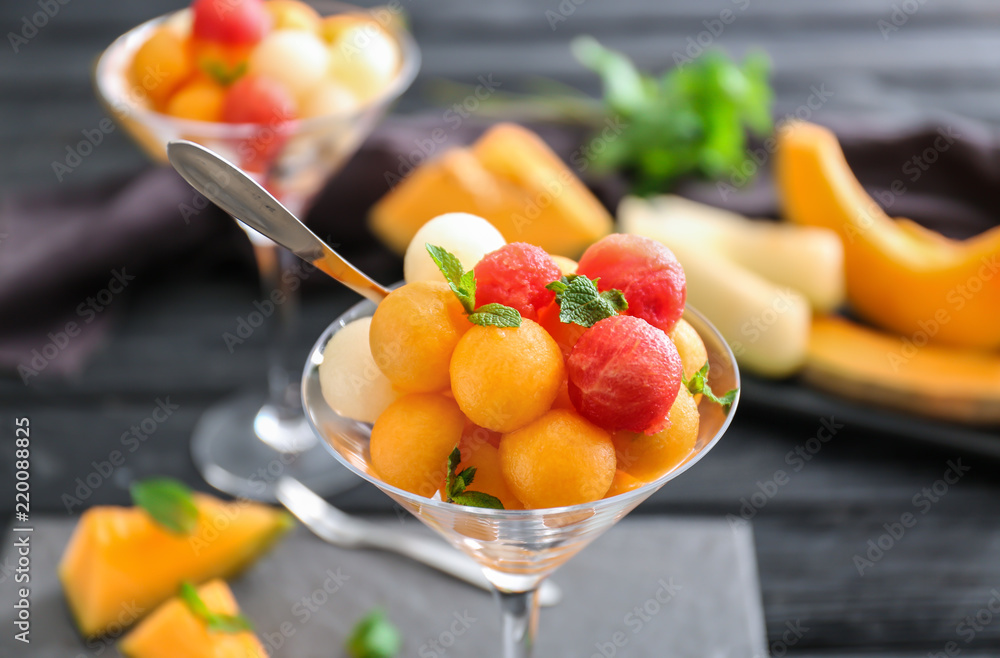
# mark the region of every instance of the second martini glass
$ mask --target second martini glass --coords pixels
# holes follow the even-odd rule
[[[352,112],[294,120],[275,119],[271,124],[229,124],[187,120],[159,113],[144,105],[142,91],[130,84],[126,73],[136,51],[156,29],[177,15],[167,15],[145,22],[118,38],[99,58],[93,75],[100,100],[152,159],[166,163],[165,145],[171,140],[186,139],[200,143],[238,163],[247,148],[257,154],[252,175],[296,215],[303,218],[318,190],[337,172],[368,135],[389,106],[412,83],[419,67],[420,54],[412,38],[394,25],[381,25],[398,44],[401,64],[396,76],[378,95]],[[268,325],[268,393],[247,392],[209,408],[199,421],[192,435],[192,456],[202,475],[213,486],[236,496],[273,500],[273,485],[281,474],[291,474],[320,493],[332,493],[353,483],[341,469],[335,469],[303,418],[297,380],[287,364],[288,343],[298,314],[297,291],[304,275],[291,267],[296,259],[267,238],[243,226],[251,242],[260,274],[262,296],[245,317]],[[316,2],[315,7],[324,15],[346,13],[366,16],[363,9],[335,2]]]
[[[537,625],[536,592],[540,582],[674,477],[688,470],[718,442],[730,424],[738,399],[727,410],[703,398],[699,406],[700,420],[698,441],[686,461],[658,479],[632,491],[590,503],[566,507],[515,511],[469,507],[431,499],[388,485],[377,477],[370,464],[369,443],[372,426],[340,416],[324,401],[318,376],[325,346],[334,334],[353,321],[373,314],[376,305],[367,301],[357,304],[332,323],[320,337],[308,357],[302,380],[303,407],[314,432],[346,468],[373,484],[449,542],[477,561],[496,590],[501,607],[503,658],[529,658]],[[712,389],[724,391],[740,387],[739,374],[733,354],[717,329],[690,307],[683,316],[699,334],[707,349]]]

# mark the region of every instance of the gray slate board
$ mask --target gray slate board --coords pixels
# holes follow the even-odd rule
[[[565,593],[561,605],[542,610],[536,655],[548,658],[578,658],[604,654],[622,657],[741,658],[766,655],[764,627],[752,533],[748,525],[733,529],[722,519],[688,518],[647,518],[623,521],[562,568],[554,577]],[[270,554],[233,583],[234,594],[275,658],[341,658],[343,641],[355,622],[373,606],[383,606],[406,640],[401,656],[499,656],[499,612],[492,596],[404,559],[380,552],[343,550],[324,544],[300,527]],[[73,518],[45,518],[34,522],[32,558],[32,643],[28,646],[12,640],[11,614],[15,589],[12,578],[1,584],[0,655],[9,657],[64,658],[116,655],[115,649],[99,641],[87,648],[73,630],[54,569],[73,527]],[[329,570],[341,583],[330,596],[322,589]],[[403,521],[410,532],[430,532],[413,519]],[[11,536],[8,532],[4,560],[10,557]]]

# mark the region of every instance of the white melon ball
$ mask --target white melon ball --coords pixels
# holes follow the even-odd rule
[[[250,72],[268,77],[285,84],[300,103],[326,76],[329,66],[330,54],[329,50],[321,38],[315,34],[304,30],[281,29],[271,32],[258,43],[250,56],[249,65]]]
[[[410,243],[404,257],[404,277],[407,283],[418,281],[444,281],[444,277],[426,249],[427,243],[444,248],[456,256],[466,271],[473,269],[483,256],[505,245],[506,241],[497,229],[485,219],[472,214],[456,212],[441,215],[430,220],[419,229]]]
[[[323,360],[318,369],[322,395],[332,409],[342,416],[364,422],[374,423],[383,410],[400,396],[375,363],[369,344],[369,331],[372,317],[365,317],[351,322],[334,334],[324,349]]]
[[[329,73],[332,77],[348,87],[362,100],[366,101],[378,95],[395,77],[400,67],[402,56],[398,45],[392,36],[372,21],[360,21],[339,33],[330,45],[330,62]]]
[[[358,110],[360,103],[353,93],[341,84],[331,80],[325,80],[313,89],[305,98],[300,109],[300,116],[304,118],[320,116],[338,116],[343,117],[352,115]]]

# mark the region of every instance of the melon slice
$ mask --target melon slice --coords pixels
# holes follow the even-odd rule
[[[119,649],[128,658],[254,658],[267,658],[267,652],[253,632],[246,630],[234,633],[210,630],[205,622],[194,614],[185,602],[176,596],[160,606],[120,642]],[[198,593],[208,610],[216,614],[235,615],[239,612],[237,603],[230,589],[224,581],[216,579],[208,582],[198,588]]]
[[[844,318],[820,316],[814,320],[803,377],[816,387],[858,401],[925,416],[967,423],[992,424],[1000,423],[1000,353],[926,343],[926,335],[920,340],[889,334],[857,324]]]
[[[611,231],[613,224],[611,216],[565,163],[533,132],[514,124],[499,124],[488,130],[472,147],[450,149],[434,160],[422,164],[372,208],[370,220],[373,231],[396,252],[403,253],[418,229],[433,217],[450,212],[466,212],[483,217],[496,227],[508,242],[528,242],[556,255],[576,257],[590,244]]]
[[[71,610],[82,635],[89,637],[120,632],[175,593],[184,580],[197,584],[217,577],[229,577],[244,569],[268,549],[293,523],[289,514],[265,505],[243,501],[228,503],[206,494],[194,494],[199,516],[197,527],[190,535],[175,535],[156,524],[144,510],[134,507],[93,507],[82,515],[57,569]]]

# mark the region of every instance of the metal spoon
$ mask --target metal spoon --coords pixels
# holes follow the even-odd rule
[[[289,476],[283,476],[277,481],[276,492],[278,500],[317,536],[331,544],[344,548],[374,548],[402,555],[487,591],[493,591],[480,566],[470,557],[436,538],[404,532],[387,526],[374,524],[351,516],[331,505],[299,481]],[[562,598],[561,590],[550,580],[544,580],[539,589],[539,603],[543,606],[555,606]]]
[[[174,140],[167,143],[167,153],[170,163],[191,186],[237,220],[264,235],[359,294],[377,303],[386,297],[390,291],[367,276],[329,247],[265,189],[245,172],[208,148],[186,140]]]

